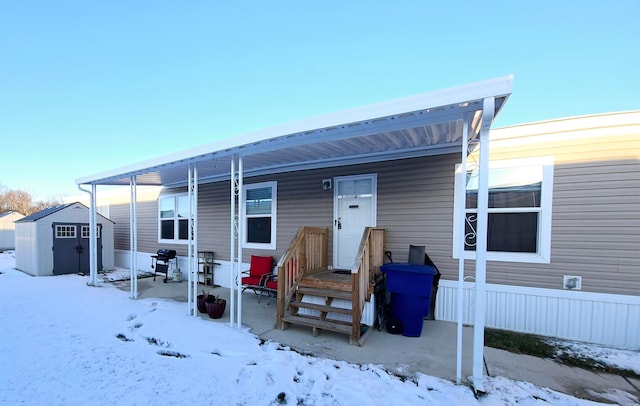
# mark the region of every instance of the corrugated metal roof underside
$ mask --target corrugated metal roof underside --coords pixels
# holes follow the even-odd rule
[[[174,186],[186,184],[189,164],[197,164],[199,182],[229,179],[232,157],[237,154],[243,157],[243,175],[247,177],[264,174],[360,163],[377,162],[420,156],[425,156],[460,151],[464,118],[470,121],[469,139],[476,138],[479,133],[483,103],[481,98],[418,110],[290,133],[280,133],[275,136],[266,131],[267,136],[243,143],[243,137],[237,138],[238,142],[220,148],[221,143],[213,143],[200,148],[141,163],[135,166],[88,178],[76,180],[79,184],[128,185],[131,176],[135,176],[137,185],[154,185]],[[496,98],[495,113],[500,110],[508,97],[509,93]],[[248,134],[245,139],[250,140],[254,134]]]

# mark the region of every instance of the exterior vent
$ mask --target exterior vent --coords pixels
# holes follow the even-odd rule
[[[582,278],[581,276],[569,276],[565,275],[563,278],[563,287],[564,289],[575,290],[581,290],[581,286]]]

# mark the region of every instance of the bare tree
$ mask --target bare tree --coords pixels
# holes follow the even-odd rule
[[[0,185],[0,212],[11,211],[15,211],[25,215],[29,215],[48,207],[53,207],[62,203],[56,200],[51,200],[46,202],[40,201],[34,203],[30,194],[21,190],[12,190]]]

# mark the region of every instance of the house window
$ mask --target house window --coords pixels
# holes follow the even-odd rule
[[[56,238],[76,238],[76,226],[74,225],[57,225],[55,226],[56,234]]]
[[[491,162],[489,169],[488,221],[487,240],[487,259],[499,261],[543,263],[550,263],[551,217],[553,178],[553,158],[548,157]],[[454,203],[454,241],[453,246],[454,258],[459,258],[458,243],[460,237],[459,222],[461,218],[465,220],[464,240],[465,244],[465,258],[475,258],[477,221],[478,174],[477,167],[469,168],[464,180],[458,166],[456,173],[456,193]],[[461,181],[465,181],[464,196],[461,192]]]
[[[158,201],[159,215],[159,242],[178,243],[186,243],[188,239],[189,211],[189,199],[187,194],[173,195],[160,197]]]
[[[248,248],[269,249],[276,249],[276,224],[277,202],[277,182],[266,182],[248,185],[243,186],[243,205],[242,214],[244,237],[243,246]]]

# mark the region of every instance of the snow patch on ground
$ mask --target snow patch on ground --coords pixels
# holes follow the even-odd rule
[[[500,377],[486,377],[486,394],[476,397],[471,388],[419,373],[409,379],[396,376],[375,365],[359,365],[300,354],[274,342],[264,342],[246,330],[237,330],[226,324],[185,316],[184,304],[166,299],[129,300],[126,293],[107,283],[98,288],[87,286],[87,277],[68,275],[48,277],[32,277],[14,269],[15,259],[13,253],[1,253],[0,258],[0,359],[5,367],[0,368],[0,404],[78,405],[83,404],[164,405],[205,404],[228,405],[355,405],[412,405],[419,404],[442,405],[593,405],[597,403],[580,399],[531,384]],[[627,393],[609,393],[611,401],[624,405],[637,403]],[[618,359],[613,350],[605,355],[609,359]]]
[[[116,267],[115,269],[108,270],[100,272],[98,276],[101,277],[104,282],[108,282],[125,281],[131,279],[131,273],[129,269]],[[140,279],[154,276],[152,272],[139,270],[137,274],[137,278]]]
[[[573,357],[580,358],[592,359],[604,366],[608,366],[633,371],[640,376],[640,351],[636,351],[614,348],[601,345],[578,342],[553,339],[550,339],[546,342],[559,348],[558,355],[563,353]]]

